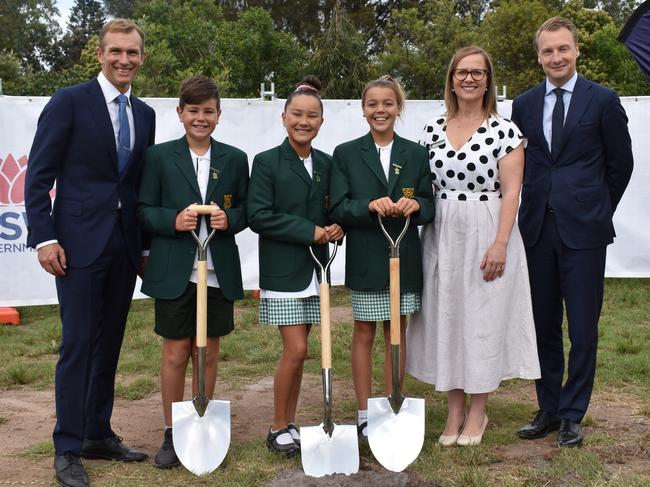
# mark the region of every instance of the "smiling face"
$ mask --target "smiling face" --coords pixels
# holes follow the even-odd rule
[[[109,82],[115,86],[121,93],[125,93],[128,89],[144,60],[144,54],[142,50],[142,39],[136,29],[129,32],[107,32],[104,38],[103,47],[97,48],[97,55],[102,67],[102,72]]]
[[[475,53],[466,56],[461,59],[456,66],[452,77],[453,85],[453,89],[459,103],[481,102],[488,86],[489,76],[487,73],[488,67],[482,54]],[[466,71],[467,75],[461,80],[457,77],[463,77],[458,74],[465,74]],[[477,80],[473,79],[480,77],[480,73],[483,79]]]
[[[197,145],[207,142],[215,129],[221,113],[217,106],[217,102],[213,97],[207,100],[197,104],[185,104],[182,108],[177,106],[177,111],[180,121],[183,123],[190,146]]]
[[[392,137],[395,122],[400,113],[400,109],[398,104],[396,92],[391,88],[383,86],[375,86],[368,89],[363,100],[363,113],[374,137],[381,136],[385,137],[388,136]]]
[[[538,60],[549,80],[555,87],[560,87],[566,83],[576,72],[576,64],[579,54],[579,50],[572,33],[566,28],[561,28],[553,31],[548,30],[542,31],[539,35],[537,42],[538,50]]]
[[[314,96],[298,94],[292,98],[282,115],[283,124],[286,128],[290,143],[300,157],[306,157],[311,149],[311,141],[316,137],[323,122],[323,118],[320,103],[318,98]]]

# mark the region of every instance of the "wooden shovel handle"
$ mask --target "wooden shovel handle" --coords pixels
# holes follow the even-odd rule
[[[390,274],[390,341],[391,345],[400,345],[400,326],[401,322],[400,317],[400,260],[398,256],[397,258],[390,258],[389,262]]]
[[[191,204],[188,208],[191,210],[203,215],[210,214],[216,209],[218,209],[218,206],[208,205]]]
[[[207,347],[207,271],[207,261],[198,261],[197,278],[197,320],[196,343],[197,347]]]
[[[331,369],[331,335],[330,312],[330,288],[327,282],[320,283],[320,304],[321,320],[320,327],[321,338],[321,360],[323,369]]]

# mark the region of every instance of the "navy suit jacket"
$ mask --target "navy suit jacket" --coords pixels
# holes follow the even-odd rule
[[[525,170],[518,221],[525,246],[533,246],[539,240],[547,204],[555,210],[555,219],[560,237],[565,245],[574,249],[600,248],[610,244],[615,236],[612,217],[629,181],[634,165],[626,114],[615,91],[578,76],[570,102],[562,134],[561,149],[552,157],[543,133],[543,113],[545,90],[545,81],[515,99],[512,108],[512,119],[518,126],[527,140],[525,152]]]
[[[137,192],[146,148],[154,142],[155,116],[153,109],[134,96],[130,97],[135,128],[135,142],[127,168],[121,176],[118,172],[117,153],[114,133],[105,99],[96,78],[91,81],[56,91],[39,116],[36,134],[29,156],[25,186],[28,231],[27,244],[32,247],[44,241],[57,239],[65,251],[68,265],[74,267],[85,267],[93,263],[105,247],[115,222],[113,211],[121,204],[122,226],[129,253],[135,266],[139,266],[141,255],[140,229],[136,219]],[[49,193],[56,179],[56,197],[52,208]]]

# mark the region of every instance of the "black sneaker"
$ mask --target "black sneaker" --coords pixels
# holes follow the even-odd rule
[[[300,450],[294,442],[288,444],[282,445],[277,442],[277,437],[285,433],[291,435],[291,434],[288,428],[282,429],[276,432],[272,432],[271,426],[269,430],[266,440],[266,445],[269,450],[276,453],[284,455],[288,458],[295,456]]]
[[[300,432],[299,429],[295,423],[289,423],[287,428],[289,431],[292,437],[294,442],[298,448],[301,448],[300,436]]]
[[[172,432],[172,428],[167,428],[164,432],[164,437],[163,442],[154,459],[154,465],[159,468],[172,468],[180,465],[180,462],[174,450]]]
[[[367,429],[367,421],[365,421],[360,424],[357,425],[357,429],[358,437],[362,440],[368,440]],[[364,428],[366,431],[365,435],[364,433]]]

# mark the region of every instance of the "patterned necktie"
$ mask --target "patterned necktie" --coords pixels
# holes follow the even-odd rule
[[[556,96],[556,100],[552,115],[551,142],[551,156],[556,157],[559,151],[562,137],[562,131],[564,123],[564,105],[563,94],[565,90],[559,88],[552,90]]]
[[[118,116],[119,124],[118,147],[117,156],[119,174],[122,175],[127,166],[131,150],[129,121],[126,109],[128,99],[124,94],[120,94],[116,99],[119,106],[119,112]]]

